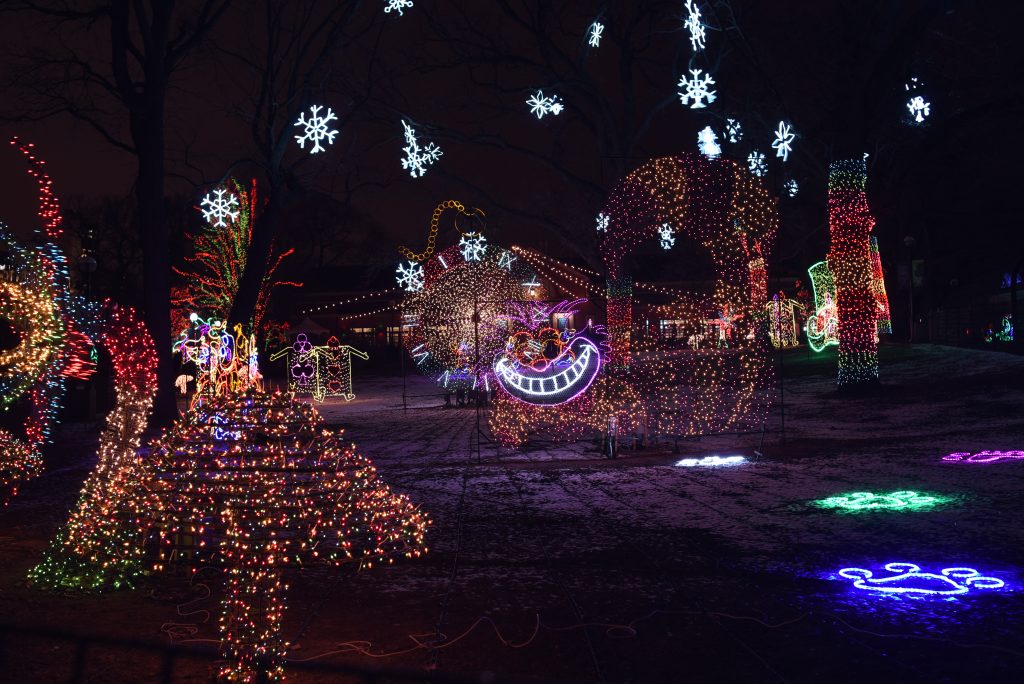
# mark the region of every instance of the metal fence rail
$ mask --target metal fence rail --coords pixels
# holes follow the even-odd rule
[[[62,628],[43,626],[26,626],[0,622],[0,681],[14,681],[6,679],[18,657],[19,647],[30,641],[56,644],[71,643],[74,647],[74,654],[66,677],[47,680],[72,684],[101,681],[96,678],[96,668],[89,665],[89,653],[106,649],[155,655],[160,661],[159,673],[152,681],[161,684],[171,684],[175,681],[177,665],[184,660],[202,661],[210,665],[221,658],[216,648],[176,644],[172,642],[98,635]],[[552,680],[506,676],[488,672],[468,673],[427,672],[413,668],[381,667],[349,663],[333,663],[318,661],[286,661],[286,671],[295,674],[301,672],[314,672],[345,676],[337,680],[362,684],[410,683],[445,684],[550,684]],[[211,666],[211,683],[216,679]],[[33,679],[36,683],[44,680]]]

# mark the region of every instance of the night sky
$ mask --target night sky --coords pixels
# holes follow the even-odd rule
[[[292,143],[286,153],[297,192],[291,208],[298,217],[322,194],[352,206],[340,219],[368,235],[373,248],[339,254],[335,263],[392,262],[397,244],[422,242],[434,204],[452,197],[487,211],[492,240],[536,246],[558,257],[593,259],[593,219],[616,180],[647,158],[695,150],[697,132],[708,124],[721,133],[727,115],[739,119],[746,129],[743,142],[723,146],[724,155],[744,158],[755,147],[769,155],[768,186],[778,194],[789,177],[801,183],[800,196],[780,201],[781,226],[772,276],[799,275],[828,248],[825,206],[827,166],[855,128],[871,158],[869,190],[887,268],[906,258],[926,259],[936,279],[988,287],[1021,253],[1016,167],[1024,156],[1020,130],[1024,65],[1017,35],[1024,13],[1019,3],[925,2],[725,2],[706,6],[707,48],[694,57],[684,28],[683,2],[466,2],[420,0],[401,17],[384,13],[382,2],[361,2],[312,80],[315,86],[281,107],[293,113],[314,102],[332,107],[342,120],[341,133],[327,152],[311,158]],[[167,104],[168,196],[188,206],[225,174],[259,178],[247,116],[260,73],[244,63],[265,61],[266,26],[262,3],[235,3],[202,45],[177,69]],[[1,15],[0,42],[5,45],[0,113],[5,137],[15,133],[38,144],[63,199],[130,195],[136,172],[133,156],[110,145],[88,125],[65,114],[28,122],[39,113],[24,77],[24,57],[73,45],[102,71],[110,37],[101,21],[90,31],[55,31],[36,16],[12,11]],[[0,179],[5,185],[2,219],[19,229],[31,223],[35,195],[13,150],[0,151]],[[437,142],[445,155],[420,179],[400,169],[402,118],[416,124],[422,144]],[[676,80],[690,68],[713,72],[719,98],[706,109],[688,109],[676,97]],[[277,37],[302,45],[331,2],[289,4]],[[925,127],[906,126],[903,85],[912,74],[924,80],[932,110]],[[125,111],[95,88],[81,90],[113,135],[126,136]],[[561,95],[567,109],[538,122],[524,102],[537,89]],[[772,130],[782,118],[792,123],[798,136],[787,164],[771,157]],[[585,30],[598,16],[608,27],[600,48],[586,47]],[[661,279],[678,279],[678,264],[659,265]],[[200,3],[178,3],[179,19]],[[284,245],[303,238],[297,232],[278,236]],[[283,71],[294,67],[287,55],[275,63]],[[915,253],[906,252],[906,237],[914,238]]]

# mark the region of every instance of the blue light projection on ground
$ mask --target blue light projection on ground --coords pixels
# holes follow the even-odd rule
[[[923,572],[918,565],[911,563],[894,562],[884,565],[885,570],[893,574],[887,577],[875,578],[872,570],[850,567],[839,570],[838,576],[848,579],[852,579],[854,588],[875,593],[906,595],[912,597],[948,597],[966,594],[977,589],[999,589],[1005,587],[1005,581],[994,577],[984,576],[976,569],[965,567],[949,567],[937,572]]]

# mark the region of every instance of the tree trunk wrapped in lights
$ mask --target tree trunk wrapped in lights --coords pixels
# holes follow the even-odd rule
[[[156,571],[178,561],[196,566],[213,562],[224,564],[228,573],[226,597],[220,623],[226,665],[220,671],[221,680],[236,682],[273,681],[283,677],[283,659],[288,647],[281,634],[285,594],[284,573],[290,568],[320,562],[336,565],[354,563],[364,567],[399,556],[418,556],[425,552],[424,533],[430,520],[404,496],[392,493],[370,461],[342,442],[341,433],[325,429],[324,421],[312,406],[290,400],[285,394],[248,394],[213,398],[195,409],[152,445],[151,454],[143,460],[143,478],[135,513],[157,542]]]
[[[869,234],[875,222],[869,207],[865,190],[867,177],[866,158],[835,161],[830,167],[828,204],[831,247],[827,260],[836,285],[839,328],[838,386],[847,389],[877,382],[879,377],[877,349],[877,298],[872,289],[872,254]]]

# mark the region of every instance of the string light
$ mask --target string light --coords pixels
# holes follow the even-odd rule
[[[968,452],[953,452],[943,457],[943,461],[969,463],[991,463],[1012,460],[1020,460],[1024,459],[1024,451],[1018,450],[1001,451],[997,450],[989,451],[987,450],[974,453]]]
[[[774,347],[779,348],[799,345],[798,327],[796,320],[796,309],[802,308],[796,300],[787,298],[781,292],[774,295],[771,301],[767,302],[769,336]]]
[[[271,355],[271,362],[286,354],[289,371],[289,391],[294,394],[305,393],[311,394],[316,401],[321,402],[328,396],[342,396],[347,402],[355,398],[352,385],[351,357],[356,356],[365,360],[369,358],[367,354],[348,345],[342,345],[336,337],[332,336],[325,345],[313,346],[304,333],[299,333],[292,345]]]
[[[367,300],[390,296],[399,292],[399,289],[393,288],[388,290],[377,291],[327,304],[307,309],[302,311],[303,316],[308,314]]]
[[[827,346],[839,344],[839,321],[836,300],[836,286],[827,262],[823,261],[815,264],[808,268],[808,274],[811,282],[815,306],[813,314],[807,318],[806,329],[809,347],[816,352],[820,352]]]
[[[982,576],[980,572],[972,568],[960,567],[943,568],[939,573],[925,572],[917,565],[912,563],[895,562],[884,565],[885,570],[895,574],[881,578],[874,578],[871,570],[859,568],[843,568],[838,573],[841,577],[854,580],[853,586],[858,589],[888,594],[904,594],[914,596],[954,596],[968,593],[972,588],[997,589],[1005,586],[1005,581],[992,577]]]
[[[835,281],[839,344],[838,359],[838,384],[841,389],[878,381],[877,330],[878,311],[876,297],[872,290],[872,258],[869,234],[875,222],[869,207],[866,192],[867,171],[866,158],[832,162],[830,167],[828,204],[831,248],[826,261]]]
[[[869,237],[870,244],[872,269],[871,288],[877,307],[876,331],[878,335],[892,333],[890,310],[884,280],[884,275],[878,245],[877,238],[873,235]]]

